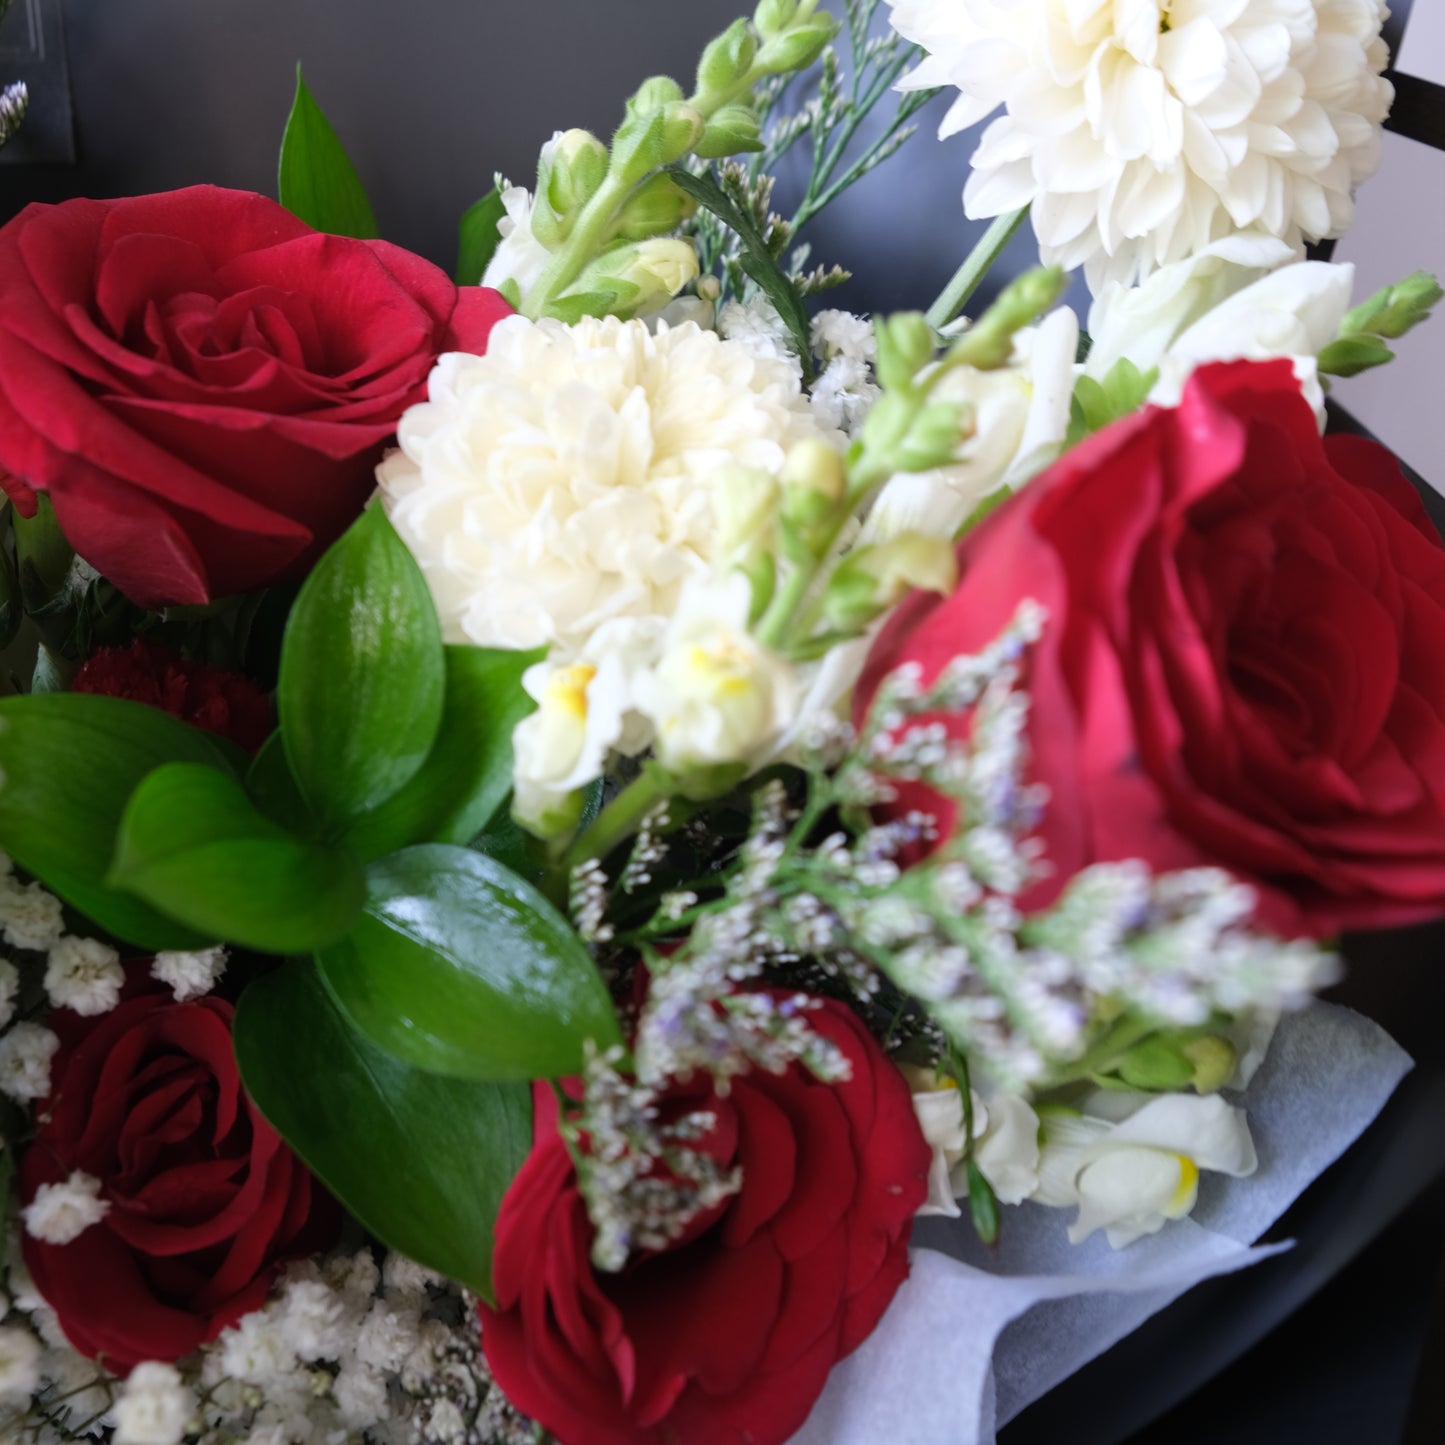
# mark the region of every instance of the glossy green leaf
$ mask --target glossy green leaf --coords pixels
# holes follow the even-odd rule
[[[409,849],[371,867],[366,915],[349,936],[319,956],[323,977],[351,1021],[388,1054],[420,1068],[459,1077],[533,1079],[560,1077],[580,1070],[589,1038],[603,1049],[621,1040],[615,1014],[597,968],[568,922],[531,885],[489,857],[466,849],[432,845]]]
[[[460,1081],[413,1069],[381,1052],[351,1027],[308,962],[295,961],[252,983],[240,1000],[232,1033],[245,1089],[275,1129],[364,1227],[389,1247],[490,1298],[493,1231],[501,1199],[531,1147],[531,1094],[527,1084]]]
[[[367,239],[381,234],[364,188],[337,135],[307,88],[298,64],[295,98],[282,141],[277,189],[281,203],[296,216],[318,230],[332,234]]]
[[[511,787],[513,766],[512,735],[517,725],[536,705],[520,684],[524,671],[543,656],[542,652],[521,653],[466,646],[448,646],[445,650],[446,681],[442,722],[434,745],[420,771],[394,796],[350,829],[345,840],[361,856],[371,860],[421,842],[469,844],[490,821]]]
[[[69,693],[0,699],[0,846],[94,924],[128,943],[149,950],[197,948],[215,941],[166,917],[142,901],[105,885],[121,817],[134,789],[151,771],[174,760],[227,768],[229,755],[219,740],[155,708],[131,701]]]
[[[710,174],[696,175],[679,167],[668,172],[676,185],[735,232],[741,243],[740,263],[744,271],[763,291],[789,329],[807,380],[811,380],[814,371],[808,315],[796,287],[778,265],[755,221],[726,195]]]
[[[234,776],[200,764],[178,763],[160,767],[139,785],[126,807],[118,834],[109,884],[132,893],[186,925],[228,942],[272,953],[307,951],[334,943],[359,919],[367,890],[362,865],[348,850],[302,840],[261,814]]]
[[[27,519],[16,511],[13,522],[16,547],[17,577],[25,609],[31,612],[39,611],[52,603],[65,588],[74,558],[74,551],[64,536],[49,497],[37,493],[35,513]]]
[[[436,738],[443,711],[445,666],[439,623],[422,574],[380,507],[373,507],[325,554],[305,584],[291,613],[282,650],[278,691],[281,730],[292,773],[324,829],[335,835],[392,796],[419,771]]]
[[[499,190],[495,188],[469,208],[462,218],[459,227],[459,251],[455,277],[458,285],[479,285],[500,243],[499,224],[506,214]]]
[[[292,774],[281,735],[278,730],[270,736],[252,761],[245,777],[246,792],[259,811],[274,822],[300,837],[315,838],[317,831],[316,821]]]

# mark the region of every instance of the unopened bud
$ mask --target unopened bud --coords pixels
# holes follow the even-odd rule
[[[1417,271],[1399,283],[1384,288],[1346,314],[1341,323],[1341,336],[1347,336],[1358,333],[1367,333],[1390,339],[1398,339],[1429,316],[1430,311],[1445,295],[1436,278],[1425,271]]]
[[[750,106],[740,103],[722,107],[711,116],[702,135],[694,146],[694,153],[702,159],[718,159],[749,152],[757,152],[764,149],[758,117]]]
[[[627,103],[628,114],[646,114],[662,110],[668,106],[683,101],[685,97],[682,87],[674,80],[666,76],[654,76],[643,82],[634,95]]]
[[[1066,275],[1060,267],[1040,267],[1026,273],[1009,284],[974,327],[964,333],[954,344],[945,359],[950,364],[966,363],[980,370],[998,369],[1009,363],[1013,353],[1014,334],[1036,320],[1057,302],[1067,283]]]
[[[714,511],[718,529],[718,543],[723,556],[730,559],[751,558],[768,548],[781,497],[781,488],[778,479],[762,469],[729,463],[713,474],[711,485]]]
[[[922,313],[905,312],[875,321],[877,344],[875,371],[882,386],[887,390],[906,391],[912,386],[919,373],[933,360],[936,348],[932,329]]]
[[[810,438],[796,444],[789,453],[780,477],[783,495],[783,508],[786,519],[807,534],[832,519],[838,508],[845,501],[847,489],[846,467],[842,458],[834,449],[818,438]]]
[[[796,24],[766,40],[757,57],[757,67],[766,74],[781,74],[803,70],[812,65],[838,33],[839,25],[831,16],[820,16],[804,24]]]
[[[824,613],[831,625],[841,631],[855,631],[868,625],[883,612],[894,606],[912,591],[920,589],[949,595],[957,584],[958,572],[956,553],[951,542],[919,533],[904,533],[882,544],[859,548],[844,559],[831,578],[824,599]]]
[[[970,408],[962,402],[941,401],[928,404],[917,415],[895,454],[895,470],[903,472],[923,472],[954,462],[960,444],[969,433]]]
[[[615,299],[609,310],[623,318],[662,307],[693,281],[700,274],[696,253],[689,241],[675,238],[658,238],[615,246],[596,259],[569,289],[569,294],[581,296],[591,293],[613,294]]]
[[[1367,334],[1355,334],[1341,337],[1327,344],[1319,354],[1317,362],[1319,372],[1323,375],[1348,378],[1392,361],[1395,353],[1378,336]]]
[[[1230,1041],[1215,1035],[1208,1035],[1184,1045],[1182,1053],[1194,1069],[1192,1083],[1197,1092],[1202,1095],[1213,1093],[1224,1087],[1234,1075],[1238,1062],[1238,1053]]]
[[[629,198],[619,216],[617,226],[618,235],[630,240],[643,240],[673,232],[683,220],[696,213],[697,202],[676,186],[666,174],[658,174],[651,178]]]
[[[538,194],[544,197],[559,217],[572,219],[590,201],[605,180],[609,164],[609,151],[598,138],[586,130],[572,129],[560,136],[554,144],[544,148],[539,173]]]
[[[700,61],[697,74],[697,91],[700,96],[724,96],[735,91],[747,81],[758,49],[757,39],[747,19],[741,18],[707,46]]]

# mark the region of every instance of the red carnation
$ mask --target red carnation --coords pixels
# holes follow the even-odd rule
[[[62,1044],[51,1066],[52,1094],[36,1110],[41,1126],[19,1165],[20,1191],[28,1204],[43,1185],[61,1183],[76,1169],[100,1181],[105,1217],[63,1246],[25,1235],[24,1256],[35,1282],[75,1349],[123,1374],[139,1362],[179,1360],[264,1303],[280,1263],[330,1247],[340,1226],[339,1210],[261,1116],[242,1089],[231,1040],[232,1007],[214,996],[182,1003],[148,985],[142,964],[135,964],[127,997],[110,1013],[89,1019],[61,1010],[49,1019]]]
[[[450,350],[484,352],[491,326],[511,309],[493,290],[455,286],[442,270],[394,245],[318,233],[273,201],[255,194],[203,186],[139,198],[29,206],[0,231],[0,482],[25,514],[34,507],[33,489],[48,493],[65,536],[79,553],[141,607],[200,603],[298,575],[358,516],[374,486],[374,468],[406,407],[424,399],[426,379],[438,355]]]
[[[1206,366],[1195,374],[1178,409],[1147,408],[1077,447],[960,546],[961,583],[949,599],[919,594],[904,603],[874,647],[856,697],[861,713],[886,673],[915,661],[929,682],[951,658],[987,644],[1029,596],[1045,605],[1050,621],[1029,665],[1033,776],[1051,792],[1042,832],[1055,875],[1027,901],[1041,905],[1084,865],[1139,857],[1159,871],[1212,863],[1257,886],[1264,921],[1290,932],[1398,925],[1445,912],[1445,550],[1391,454],[1355,436],[1322,439],[1287,361]],[[919,787],[903,788],[898,805],[947,814],[950,808]],[[967,717],[943,719],[960,736]]]
[[[75,676],[73,691],[131,700],[159,708],[195,726],[228,739],[253,755],[260,748],[272,729],[270,699],[253,681],[243,675],[184,658],[167,646],[138,639],[127,648],[102,648],[93,653]]]
[[[834,1364],[867,1338],[908,1273],[907,1243],[912,1218],[925,1197],[930,1153],[918,1127],[907,1084],[850,1009],[828,1000],[808,1015],[811,1027],[844,1051],[852,1077],[830,1086],[795,1064],[780,1076],[757,1070],[734,1079],[724,1097],[702,1076],[671,1087],[660,1107],[710,1111],[718,1119],[707,1146],[723,1166],[741,1165],[742,1190],[667,1251],[641,1256],[618,1275],[595,1272],[590,1257],[594,1233],[566,1146],[556,1131],[556,1105],[549,1088],[537,1089],[535,1147],[503,1200],[495,1236],[495,1308],[481,1307],[487,1363],[509,1399],[570,1445],[778,1445],[801,1427]]]

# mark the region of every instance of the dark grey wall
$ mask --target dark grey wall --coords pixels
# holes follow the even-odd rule
[[[79,160],[76,167],[0,166],[0,220],[28,201],[152,192],[204,181],[274,193],[275,154],[291,97],[295,63],[302,61],[311,88],[341,134],[370,190],[387,237],[450,266],[457,216],[490,186],[494,170],[529,180],[539,145],[556,129],[580,124],[606,134],[619,118],[622,100],[644,76],[662,71],[688,79],[702,43],[748,7],[749,0],[371,0],[63,0]],[[971,137],[939,146],[933,139],[938,105],[923,118],[928,132],[815,224],[817,258],[849,265],[861,278],[841,299],[868,309],[928,305],[961,258],[977,228],[963,219],[960,198]],[[1018,238],[1018,265],[1031,260],[1027,239]]]

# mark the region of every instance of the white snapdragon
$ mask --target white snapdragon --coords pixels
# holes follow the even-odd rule
[[[1308,261],[1265,269],[1280,258],[1277,244],[1261,238],[1234,237],[1210,247],[1198,256],[1158,270],[1138,287],[1106,286],[1090,311],[1089,326],[1093,345],[1083,373],[1101,381],[1121,358],[1129,360],[1142,372],[1160,369],[1149,400],[1161,405],[1177,405],[1189,375],[1197,366],[1214,361],[1290,358],[1303,393],[1324,424],[1324,394],[1318,378],[1316,357],[1335,337],[1352,298],[1354,266]]]
[[[7,1027],[14,1015],[20,980],[19,971],[13,962],[0,958],[0,1029]]]
[[[1005,113],[988,126],[974,155],[964,199],[970,217],[997,216],[1028,204],[1046,265],[1086,266],[1092,288],[1189,256],[1230,232],[1254,229],[1279,237],[1298,252],[1304,240],[1342,234],[1353,218],[1352,192],[1378,165],[1381,127],[1394,92],[1382,75],[1389,57],[1380,31],[1387,10],[1382,0],[1074,0],[968,0],[889,0],[894,28],[930,53],[904,84],[912,88],[955,86],[961,93],[942,125],[943,136],[963,131],[1003,105]]]
[[[27,1399],[34,1391],[40,1382],[40,1365],[43,1352],[41,1343],[31,1331],[22,1327],[0,1327],[0,1398],[15,1399]]]
[[[164,951],[155,955],[151,970],[152,977],[170,988],[177,1002],[186,1002],[205,995],[216,987],[224,973],[227,961],[227,951],[222,945],[196,951]]]
[[[729,461],[776,472],[795,441],[827,434],[814,417],[795,366],[763,356],[691,324],[649,332],[644,322],[588,319],[571,326],[510,316],[493,329],[485,357],[453,353],[441,358],[429,381],[429,401],[406,412],[399,430],[400,446],[378,471],[386,510],[426,576],[448,641],[520,649],[551,643],[558,658],[574,658],[597,629],[614,618],[667,618],[687,577],[709,570],[716,548],[711,476]]]
[[[973,1160],[1000,1202],[1015,1205],[1032,1196],[1039,1183],[1039,1120],[1031,1105],[1021,1097],[1001,1093],[986,1100],[975,1091],[971,1096],[974,1130]],[[918,1212],[922,1215],[961,1216],[956,1200],[969,1194],[965,1163],[968,1141],[962,1093],[951,1080],[940,1088],[930,1071],[913,1071],[909,1074],[915,1111],[925,1140],[932,1149],[927,1200]]]
[[[681,772],[757,761],[775,746],[796,713],[800,686],[792,667],[751,635],[748,624],[752,601],[752,585],[739,573],[696,583],[684,590],[676,615],[665,632],[658,666],[638,680],[638,707],[653,723],[659,757],[664,765]]]
[[[53,1032],[37,1024],[23,1022],[13,1026],[0,1040],[0,1090],[17,1100],[28,1101],[44,1098],[50,1092],[50,1063],[59,1046],[59,1040]]]
[[[198,1407],[197,1399],[174,1366],[166,1363],[148,1362],[137,1365],[124,1383],[112,1411],[115,1428],[114,1445],[178,1445]]]
[[[16,948],[44,952],[60,940],[64,931],[63,909],[60,900],[43,888],[39,883],[21,884],[11,874],[0,876],[0,928],[6,942]]]
[[[864,525],[863,542],[884,541],[909,531],[950,539],[982,502],[1001,487],[1018,488],[1059,455],[1069,427],[1078,338],[1078,319],[1068,308],[1060,308],[1015,338],[1015,364],[992,372],[961,366],[950,371],[937,386],[933,399],[963,404],[972,418],[973,432],[960,448],[957,463],[928,472],[895,476],[884,488]]]
[[[58,941],[48,952],[44,986],[54,1007],[68,1009],[82,1016],[96,1016],[113,1010],[118,1003],[125,981],[125,973],[116,950],[96,940],[67,936]]]
[[[30,1204],[22,1211],[26,1231],[33,1237],[56,1246],[69,1245],[92,1226],[101,1222],[110,1209],[109,1201],[101,1198],[102,1181],[76,1169],[64,1182],[40,1185]]]
[[[1245,1178],[1256,1171],[1257,1158],[1244,1113],[1216,1095],[1171,1094],[1154,1096],[1100,1093],[1085,1102],[1083,1113],[1051,1112],[1045,1120],[1038,1201],[1056,1207],[1078,1206],[1078,1215],[1068,1234],[1075,1244],[1102,1228],[1114,1248],[1121,1248],[1146,1234],[1157,1232],[1168,1221],[1186,1217],[1196,1204],[1201,1170]]]
[[[500,198],[506,215],[498,222],[499,243],[481,280],[482,285],[499,290],[509,282],[515,283],[518,293],[524,296],[540,279],[552,259],[552,252],[537,239],[533,231],[532,218],[535,203],[533,195],[526,187],[503,185],[499,179]],[[558,130],[542,148],[540,158],[543,167],[549,165],[564,134]]]

